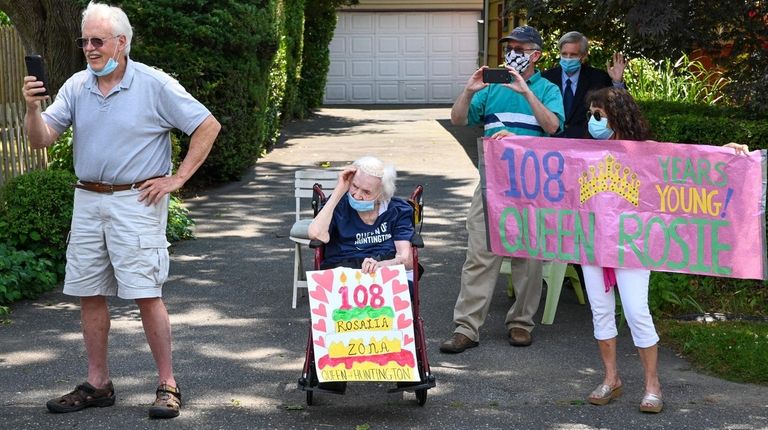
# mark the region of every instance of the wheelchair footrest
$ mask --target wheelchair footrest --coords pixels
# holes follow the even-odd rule
[[[434,377],[430,377],[427,381],[415,382],[405,382],[397,383],[396,387],[388,390],[387,393],[393,393],[406,391],[410,392],[420,390],[434,388],[436,385]]]

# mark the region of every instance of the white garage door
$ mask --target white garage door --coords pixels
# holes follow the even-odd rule
[[[452,103],[463,88],[468,78],[477,67],[478,45],[478,21],[481,12],[339,12],[337,26],[330,47],[330,65],[324,99],[325,104],[383,104]]]

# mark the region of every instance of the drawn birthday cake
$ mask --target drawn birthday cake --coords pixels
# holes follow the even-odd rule
[[[330,288],[319,283],[318,288],[309,292],[312,299],[318,303],[312,310],[314,341],[318,369],[323,376],[320,380],[346,380],[397,381],[418,380],[415,370],[415,357],[412,319],[407,285],[393,278],[373,279],[367,280],[356,270],[357,287],[353,290],[346,286],[347,275],[342,271],[334,284],[341,284]],[[330,305],[331,313],[326,312],[326,304]]]

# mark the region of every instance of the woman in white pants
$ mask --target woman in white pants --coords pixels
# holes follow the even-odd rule
[[[597,340],[605,371],[603,382],[588,396],[589,402],[596,405],[604,405],[621,395],[622,383],[618,373],[616,358],[616,341],[615,296],[612,286],[617,285],[624,313],[644,370],[645,392],[640,404],[640,411],[658,414],[663,409],[662,392],[657,370],[658,338],[648,305],[648,297],[650,270],[639,269],[607,268],[582,265],[583,274],[593,316],[594,335]],[[588,131],[596,139],[647,140],[650,136],[648,124],[637,105],[626,90],[609,87],[588,94],[586,101],[589,105]],[[748,146],[735,143],[730,143],[724,146],[734,148],[737,153],[748,153]]]
[[[604,381],[587,397],[591,404],[604,405],[621,395],[622,383],[618,373],[616,358],[616,340],[615,295],[611,287],[617,282],[624,313],[643,366],[645,375],[645,393],[640,405],[640,411],[658,413],[663,409],[662,393],[657,370],[658,338],[648,306],[648,294],[650,271],[641,269],[615,269],[581,265],[593,316],[594,335],[597,340],[605,371]],[[590,93],[587,97],[589,112],[588,130],[594,139],[648,140],[650,134],[648,124],[637,105],[626,90],[610,87]]]

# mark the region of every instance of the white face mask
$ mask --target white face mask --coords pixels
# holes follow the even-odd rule
[[[530,54],[519,54],[514,51],[508,51],[505,56],[505,64],[515,69],[518,73],[522,73],[530,64]]]

